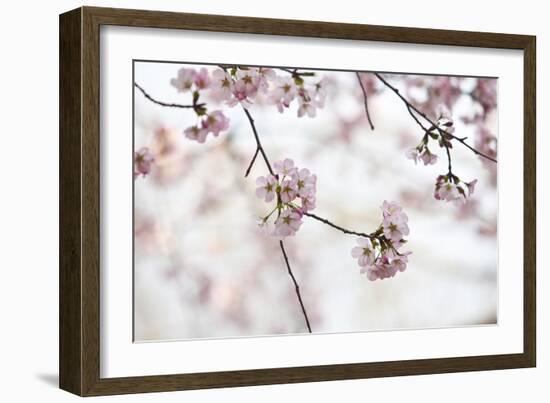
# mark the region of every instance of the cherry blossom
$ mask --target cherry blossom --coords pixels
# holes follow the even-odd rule
[[[232,91],[233,98],[226,102],[228,106],[232,107],[238,104],[245,108],[249,108],[252,104],[252,102],[249,98],[249,95],[251,95],[250,88],[254,88],[248,86],[243,80],[239,80],[233,84]]]
[[[221,101],[228,101],[231,97],[233,93],[233,81],[230,74],[220,68],[217,68],[212,73],[212,83],[210,87],[211,92],[215,98]]]
[[[175,87],[179,92],[185,92],[190,91],[192,87],[195,82],[195,77],[197,74],[196,70],[192,68],[182,68],[178,70],[177,77],[170,81],[171,85]]]
[[[405,236],[409,234],[409,228],[407,224],[407,216],[404,214],[397,215],[390,215],[384,218],[383,223],[383,229],[385,237],[393,242],[399,242]]]
[[[497,107],[497,81],[493,79],[483,79],[481,78],[477,80],[476,86],[472,92],[472,98],[479,102],[483,110],[483,115],[485,116],[492,110]]]
[[[298,117],[302,117],[306,115],[312,118],[316,116],[317,104],[316,106],[315,100],[312,99],[309,93],[306,89],[302,88],[298,91],[299,96],[299,100]]]
[[[256,194],[259,198],[263,198],[266,202],[270,202],[274,200],[276,193],[276,189],[278,185],[277,178],[272,175],[268,175],[267,177],[261,176],[257,178],[256,183],[257,187]]]
[[[467,187],[469,196],[474,193],[475,187],[477,183],[478,180],[476,179],[470,182],[466,183],[465,183]]]
[[[426,145],[419,150],[418,147],[410,150],[406,153],[407,158],[412,159],[416,164],[419,160],[423,162],[425,166],[430,165],[436,164],[438,160],[438,156],[432,153]]]
[[[305,197],[301,197],[301,201],[302,205],[300,209],[303,213],[313,210],[316,206],[316,198],[314,193],[311,194]]]
[[[368,238],[361,237],[356,239],[359,246],[354,247],[351,252],[352,257],[358,259],[358,263],[360,267],[368,266],[372,265],[375,260],[375,251],[371,242]]]
[[[199,70],[199,71],[195,73],[193,79],[194,83],[199,90],[205,89],[209,87],[211,82],[210,76],[208,70],[204,67]]]
[[[134,171],[133,175],[135,179],[140,176],[146,177],[150,172],[155,159],[153,155],[147,147],[141,147],[138,151],[134,153]]]
[[[311,174],[309,170],[296,167],[293,160],[288,158],[283,160],[274,162],[273,166],[275,175],[261,176],[256,179],[256,195],[268,203],[276,200],[275,206],[267,216],[259,218],[266,224],[270,216],[276,213],[274,236],[281,237],[292,235],[297,231],[302,222],[302,216],[315,208],[316,202],[315,196],[317,179],[315,174]]]
[[[284,108],[288,108],[297,95],[298,90],[294,81],[291,77],[277,77],[274,83],[274,88],[270,94],[269,101],[277,106],[278,111],[281,113],[284,111]]]
[[[411,252],[406,252],[392,259],[387,255],[380,257],[375,264],[366,266],[361,269],[361,273],[366,273],[368,279],[372,281],[395,277],[394,276],[399,272],[405,271],[408,263],[408,256]]]
[[[304,168],[297,171],[292,175],[295,189],[296,189],[297,195],[303,198],[307,198],[315,192],[316,188],[316,183],[317,179],[316,175],[311,174],[309,170]]]
[[[437,200],[451,201],[455,203],[465,202],[474,192],[477,179],[467,182],[462,181],[459,177],[451,173],[444,175],[439,175],[436,180],[434,194],[434,198]]]
[[[208,114],[206,118],[202,122],[202,129],[203,129],[217,137],[219,133],[228,129],[229,127],[229,119],[224,115],[222,111],[217,110]]]
[[[281,212],[280,216],[275,220],[275,231],[274,235],[281,237],[294,236],[300,227],[303,222],[302,219],[302,215],[299,211],[295,210],[288,209]]]
[[[194,140],[200,143],[204,143],[206,139],[208,132],[207,130],[203,128],[196,125],[188,127],[184,131],[184,133],[186,137],[192,140]]]
[[[295,199],[297,195],[297,189],[295,185],[295,182],[289,179],[288,179],[281,182],[279,192],[281,200],[284,203],[289,203]]]
[[[290,176],[294,175],[297,171],[297,169],[294,165],[294,161],[288,158],[287,159],[280,161],[276,161],[273,165],[275,173],[285,176]]]
[[[389,202],[385,199],[381,207],[383,213],[383,217],[385,218],[389,216],[402,214],[403,210],[403,208],[398,204],[395,201]]]
[[[351,253],[352,257],[357,259],[358,264],[361,268],[360,272],[366,274],[368,279],[372,281],[393,277],[398,272],[406,271],[409,256],[412,252],[401,252],[400,250],[407,241],[403,238],[409,234],[408,219],[401,206],[394,202],[384,201],[381,207],[383,219],[382,223],[376,231],[369,235],[365,235],[356,239],[359,246],[352,248]]]
[[[419,159],[423,162],[425,166],[430,165],[436,164],[438,160],[438,156],[430,152],[430,150],[426,147],[425,147],[423,152],[420,154]]]

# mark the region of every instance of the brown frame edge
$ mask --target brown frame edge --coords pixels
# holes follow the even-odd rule
[[[60,252],[59,297],[60,341],[59,346],[60,388],[81,396],[165,391],[382,377],[532,367],[536,364],[536,40],[533,36],[319,22],[210,15],[87,7],[82,7],[60,15],[60,223]],[[497,48],[519,49],[524,51],[524,353],[515,354],[301,367],[119,378],[100,378],[99,336],[99,114],[99,30],[101,25],[114,25],[295,36]]]

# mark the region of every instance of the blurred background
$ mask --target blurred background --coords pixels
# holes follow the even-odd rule
[[[440,157],[438,164],[429,166],[417,165],[404,154],[419,143],[423,134],[401,101],[370,73],[361,73],[375,130],[371,130],[366,119],[362,91],[354,72],[317,71],[315,79],[326,76],[328,97],[315,118],[297,117],[295,104],[281,115],[273,105],[255,103],[250,109],[271,162],[288,157],[317,175],[317,206],[314,212],[344,227],[370,233],[381,223],[381,202],[394,200],[401,204],[409,217],[410,236],[406,249],[412,251],[407,270],[390,279],[372,282],[359,273],[359,265],[349,254],[357,239],[307,218],[297,234],[284,242],[315,334],[324,333],[496,324],[497,320],[497,189],[496,164],[484,161],[463,146],[455,145],[452,151],[454,173],[466,181],[478,179],[475,193],[467,203],[459,206],[433,199],[435,177],[448,171],[444,150],[431,145],[430,149]],[[255,196],[255,178],[268,172],[259,158],[248,178],[243,176],[256,147],[248,120],[239,105],[233,108],[208,100],[209,110],[222,109],[230,120],[230,130],[216,138],[209,136],[205,145],[189,140],[181,133],[197,121],[193,111],[160,107],[135,90],[135,151],[147,146],[156,158],[150,175],[135,180],[134,215],[134,340],[147,341],[302,333],[308,332],[276,239],[257,232],[256,218],[269,212],[270,206]],[[458,137],[467,137],[469,143],[487,154],[496,155],[497,112],[496,103],[497,79],[384,74],[385,78],[432,118],[442,103],[452,112]],[[154,98],[166,102],[191,103],[191,95],[179,93],[169,84],[180,68],[188,65],[172,63],[134,62],[134,80]]]

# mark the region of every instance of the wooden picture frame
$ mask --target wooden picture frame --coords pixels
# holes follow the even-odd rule
[[[535,285],[536,249],[536,44],[534,36],[318,22],[162,12],[82,7],[60,15],[60,345],[60,388],[78,395],[87,396],[287,383],[308,382],[423,374],[533,367],[536,362],[536,289]],[[99,254],[100,242],[99,99],[100,48],[99,31],[102,25],[141,27],[341,39],[523,50],[524,70],[524,189],[523,346],[523,353],[497,355],[283,368],[116,378],[100,378],[100,299]]]

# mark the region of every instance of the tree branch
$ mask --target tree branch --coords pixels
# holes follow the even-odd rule
[[[150,96],[141,86],[134,82],[134,86],[139,89],[146,98],[152,102],[161,106],[165,107],[178,108],[191,109],[195,109],[199,107],[206,105],[204,103],[193,105],[188,105],[173,103],[167,103],[160,101],[157,100]]]
[[[290,266],[287,254],[282,240],[280,240],[279,243],[285,262],[288,272],[293,282],[295,288],[295,292],[299,301],[301,308],[306,324],[309,333],[312,333],[311,327],[305,307],[303,303],[298,284]]]
[[[449,147],[445,142],[444,144],[444,148],[445,146],[448,162],[448,173],[451,174],[452,174],[452,164],[450,152]]]
[[[271,175],[275,175],[268,158],[262,145],[257,132],[254,121],[249,111],[243,106],[242,108],[249,121],[255,138],[256,144],[256,150],[252,159],[246,171],[245,176],[246,177],[248,176],[259,152],[261,154],[268,169]]]
[[[321,217],[317,215],[312,213],[304,212],[303,215],[307,216],[338,230],[346,234],[359,236],[372,239],[377,237],[373,235],[346,229],[346,228],[340,226],[333,223],[327,219]]]
[[[459,142],[476,154],[489,160],[493,162],[497,163],[497,160],[479,151],[465,142],[465,140],[454,135],[440,128],[425,114],[408,101],[405,97],[400,94],[399,90],[390,84],[378,73],[374,73],[377,78],[387,87],[395,93],[403,102],[406,106],[409,112],[416,122],[418,124],[426,131],[424,127],[414,115],[413,111],[415,112],[423,118],[433,126],[437,128],[440,133],[443,133],[448,136]]]
[[[356,72],[356,75],[363,93],[364,101],[364,106],[366,114],[367,119],[370,126],[371,130],[374,130],[374,125],[373,125],[369,111],[368,105],[368,101],[367,92],[364,86],[359,73],[360,72]]]

